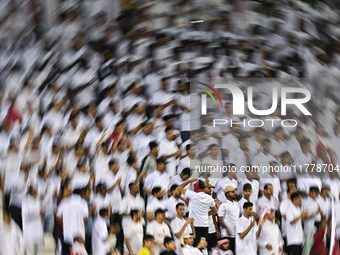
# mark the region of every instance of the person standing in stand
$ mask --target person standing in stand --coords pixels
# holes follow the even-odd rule
[[[200,180],[196,184],[196,193],[190,190],[183,188],[190,183],[196,182],[198,179],[192,179],[180,185],[179,187],[184,195],[190,199],[189,206],[189,217],[194,219],[194,225],[196,233],[196,237],[195,239],[194,246],[200,242],[201,238],[205,238],[205,240],[208,240],[209,234],[208,235],[209,225],[209,215],[216,215],[217,211],[214,200],[209,193],[211,193],[212,186],[210,182],[206,180],[204,182]]]
[[[3,210],[3,223],[0,227],[0,254],[3,255],[18,255],[23,254],[25,248],[24,245],[24,241],[22,233],[20,229],[13,219],[12,221],[12,219],[11,214],[7,211]]]
[[[236,254],[238,255],[242,254],[253,255],[257,255],[257,242],[256,237],[257,233],[257,226],[256,221],[254,216],[255,214],[253,210],[253,205],[250,201],[243,204],[244,213],[236,222]]]
[[[108,214],[108,209],[104,208],[100,209],[99,213],[94,221],[93,227],[92,242],[92,254],[101,255],[106,255],[110,250],[110,246],[108,238],[109,237],[108,232],[107,222]]]
[[[35,187],[31,185],[28,190],[28,194],[23,200],[22,209],[23,229],[23,233],[26,245],[27,255],[34,255],[43,250],[44,242],[44,235],[42,221],[45,212],[41,205],[41,203],[37,195],[37,191]]]
[[[279,227],[275,222],[275,209],[268,206],[263,208],[260,216],[259,229],[257,233],[259,249],[259,255],[269,255],[273,254],[275,255],[283,253],[283,246],[281,233]]]
[[[300,193],[295,193],[291,195],[292,203],[289,205],[286,216],[287,232],[287,245],[289,246],[290,254],[293,255],[302,255],[302,246],[304,242],[303,225],[304,220],[308,215],[308,211],[304,211],[302,207],[302,198]]]
[[[240,211],[239,206],[239,204],[235,201],[236,199],[236,191],[235,193],[236,188],[232,186],[227,186],[225,189],[225,195],[228,199],[220,205],[218,209],[218,219],[221,226],[221,236],[224,237],[228,237],[228,238],[230,242],[229,246],[233,253],[235,253],[235,248],[236,226],[236,222],[239,218]]]

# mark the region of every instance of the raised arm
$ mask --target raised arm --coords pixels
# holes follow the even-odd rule
[[[185,194],[187,190],[187,189],[184,188],[185,186],[189,184],[197,181],[199,179],[193,179],[189,180],[183,183],[179,186],[177,187],[181,190],[182,194]]]

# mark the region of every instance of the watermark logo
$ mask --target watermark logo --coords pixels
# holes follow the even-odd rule
[[[202,94],[201,97],[201,103],[202,115],[206,115],[207,111],[207,98],[206,94]],[[222,107],[222,101],[219,95],[215,89],[211,86],[210,85],[199,82],[198,83],[205,86],[210,89],[210,90],[214,92],[214,93],[218,98],[221,105]],[[215,104],[216,107],[217,105],[216,101],[213,95],[206,89],[198,87],[198,89],[200,89],[208,94],[213,100]]]
[[[294,105],[305,115],[311,116],[311,113],[302,105],[308,102],[311,98],[311,94],[309,90],[303,88],[281,87],[281,115],[286,115],[287,111],[287,105]],[[235,85],[223,84],[215,84],[215,89],[220,89],[222,88],[227,89],[231,92],[233,100],[232,102],[233,106],[233,115],[244,115],[245,98],[242,90]],[[253,105],[253,88],[248,86],[247,91],[247,98],[248,110],[254,114],[260,116],[264,116],[272,114],[277,108],[278,104],[278,87],[272,87],[272,104],[270,109],[264,110],[260,110],[256,109]],[[207,99],[206,94],[201,94],[201,103],[202,115],[207,115]],[[306,96],[303,98],[287,98],[288,93],[300,93]],[[220,101],[222,107],[222,102],[220,97],[216,91],[212,86],[198,82],[207,87],[214,92]],[[211,96],[217,106],[216,101],[212,94],[207,90],[202,88],[198,88],[204,91]]]

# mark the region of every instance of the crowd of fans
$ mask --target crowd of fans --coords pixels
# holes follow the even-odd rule
[[[337,0],[282,0],[278,1],[214,0],[160,0],[156,1],[136,0],[1,0],[0,5],[0,124],[0,174],[3,221],[0,227],[0,255],[41,254],[44,250],[44,235],[54,235],[56,254],[131,255],[205,255],[302,254],[325,255],[330,245],[331,223],[336,221],[337,235],[340,239],[340,181],[338,172],[340,161],[340,87],[338,83],[340,76],[340,6]],[[221,105],[215,106],[209,97],[207,115],[201,115],[200,92],[190,88],[190,79],[211,84],[227,82],[245,90],[250,86],[254,87],[254,108],[270,109],[272,86],[285,86],[307,88],[313,97],[305,106],[312,115],[305,115],[292,107],[284,117],[278,108],[259,126],[263,118],[247,110],[244,116],[234,116],[231,93],[220,89]],[[223,119],[240,123],[254,119],[253,125],[214,125],[214,119]],[[280,124],[282,119],[297,119],[297,127],[285,127]],[[211,166],[227,166],[235,171],[213,173]],[[288,166],[296,171],[273,171],[278,166]],[[256,171],[240,172],[241,166],[247,166]],[[266,173],[259,165],[271,167]],[[336,213],[332,218],[332,208]]]

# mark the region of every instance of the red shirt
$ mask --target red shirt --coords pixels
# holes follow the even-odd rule
[[[118,142],[119,140],[119,135],[117,131],[115,131],[117,130],[113,131],[113,133],[108,137],[107,142],[110,143]]]
[[[325,245],[323,241],[325,233],[325,230],[317,230],[315,234],[314,235],[314,245],[311,254],[312,255],[316,254],[321,255],[326,255],[326,250]]]
[[[22,119],[20,112],[16,109],[15,105],[12,105],[7,114],[6,119],[11,122],[12,125],[16,123],[17,121],[20,122],[21,122],[21,117]]]

